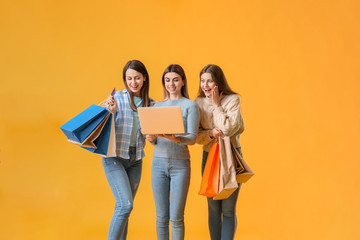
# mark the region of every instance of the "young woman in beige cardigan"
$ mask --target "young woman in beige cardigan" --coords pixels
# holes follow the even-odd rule
[[[221,68],[217,65],[209,64],[203,68],[200,74],[200,83],[198,96],[195,102],[198,104],[200,112],[200,127],[197,139],[197,143],[203,145],[202,173],[203,173],[209,150],[211,146],[220,135],[229,136],[232,143],[241,154],[240,135],[244,130],[244,125],[242,116],[240,112],[240,101],[239,97],[229,86]],[[229,198],[222,200],[214,200],[208,197],[208,221],[211,239],[214,240],[230,240],[234,238],[236,227],[236,204],[241,183],[238,188]]]

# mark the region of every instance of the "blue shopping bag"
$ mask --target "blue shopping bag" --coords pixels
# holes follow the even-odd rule
[[[74,142],[83,143],[85,140],[96,128],[106,117],[110,112],[104,107],[102,107],[94,104],[70,120],[59,128],[64,132],[68,139]]]
[[[116,157],[116,146],[115,131],[114,114],[110,113],[106,108],[96,105],[91,105],[91,106],[60,127],[67,137],[69,142],[73,143],[91,152],[107,157]]]

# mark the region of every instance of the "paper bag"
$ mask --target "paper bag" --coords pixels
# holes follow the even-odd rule
[[[240,166],[241,166],[242,170],[237,173],[236,178],[238,183],[244,183],[248,181],[254,174],[254,173],[252,170],[243,159],[243,158],[241,155],[231,143],[231,149],[233,153],[234,159],[234,164]]]
[[[213,197],[217,195],[218,191],[219,182],[220,164],[220,158],[219,145],[216,141],[211,147],[209,152],[204,170],[200,188],[199,194],[202,195],[209,197]]]
[[[94,104],[70,120],[60,127],[69,140],[80,143],[83,143],[86,138],[93,132],[109,113],[105,107],[101,107]]]
[[[224,137],[223,139],[219,138],[220,161],[220,172],[219,185],[218,194],[214,197],[212,198],[215,200],[219,200],[228,198],[238,187],[238,184],[236,180],[236,174],[234,165],[233,154],[231,148],[230,138],[228,137]]]
[[[80,146],[85,149],[92,152],[103,156],[110,157],[116,156],[116,148],[115,127],[114,118],[113,114],[108,111],[105,107],[101,107],[96,105],[93,105],[88,108],[60,127],[61,129],[68,138],[68,141],[75,144]]]
[[[115,132],[114,117],[112,113],[109,113],[109,117],[108,117],[104,127],[99,136],[96,140],[95,138],[94,144],[96,145],[96,148],[89,148],[84,146],[80,146],[87,150],[105,157],[115,157],[116,155],[116,145]]]

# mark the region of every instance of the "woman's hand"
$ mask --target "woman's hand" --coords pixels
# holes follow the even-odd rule
[[[220,106],[221,98],[222,98],[222,94],[223,93],[219,94],[219,90],[217,84],[213,89],[211,93],[211,96],[210,97],[212,101],[212,106],[213,104],[214,109]]]
[[[179,143],[181,141],[179,137],[177,137],[173,134],[160,134],[157,136],[162,137],[163,137],[175,142]]]
[[[157,135],[147,135],[145,136],[146,138],[149,142],[153,142],[157,137]]]
[[[115,100],[113,96],[109,96],[106,101],[105,104],[106,107],[108,107],[109,111],[114,114],[116,113],[117,105]]]
[[[210,130],[209,129],[209,134],[210,138],[214,138],[217,139],[222,133],[222,131],[218,128],[214,128]]]

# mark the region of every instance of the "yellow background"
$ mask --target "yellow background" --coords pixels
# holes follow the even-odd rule
[[[59,127],[88,106],[105,99],[113,88],[122,89],[121,71],[127,60],[136,59],[142,60],[149,70],[151,84],[150,95],[157,100],[162,100],[161,74],[168,64],[177,63],[184,67],[188,78],[190,95],[193,100],[196,96],[201,68],[211,62],[222,67],[232,88],[241,94],[243,115],[246,129],[241,139],[245,159],[257,174],[241,189],[237,206],[238,222],[236,239],[359,239],[360,205],[359,177],[360,163],[359,140],[360,130],[359,65],[360,41],[359,0],[301,1],[272,0],[234,1],[189,1],[69,1],[23,1],[1,1],[0,14],[0,223],[0,239],[8,240],[19,239],[106,239],[108,226],[113,210],[114,200],[102,169],[100,157],[67,142]],[[152,146],[147,144],[142,179],[130,221],[128,239],[155,239],[155,211],[150,182],[150,173]],[[200,182],[201,146],[190,146],[192,175],[185,217],[186,227],[186,239],[195,240],[208,239],[206,200],[197,194]]]

